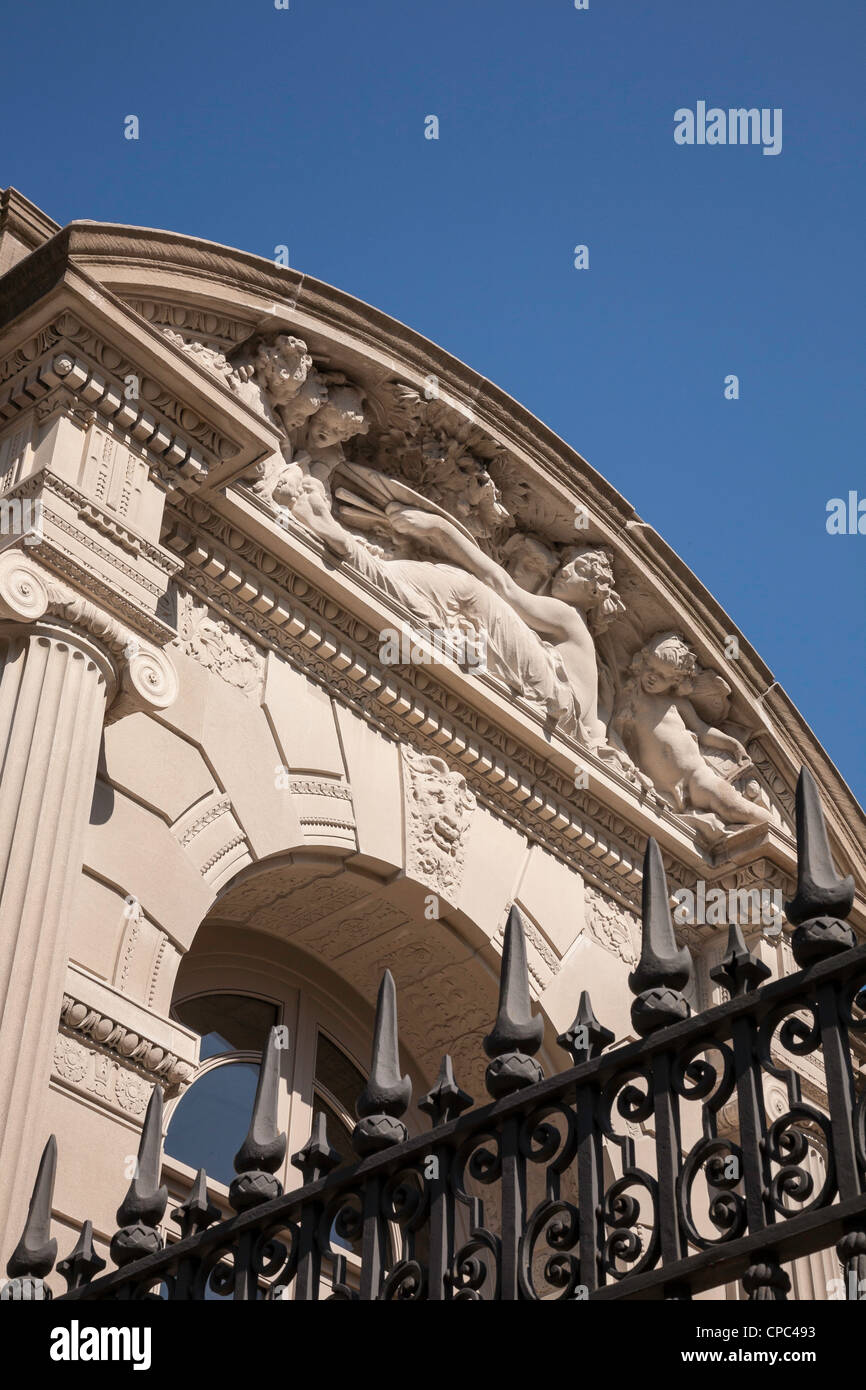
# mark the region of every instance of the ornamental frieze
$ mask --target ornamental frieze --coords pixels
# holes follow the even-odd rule
[[[260,695],[264,671],[264,659],[256,646],[232,625],[200,603],[184,587],[178,586],[176,623],[178,633],[176,644],[181,651],[192,657],[221,680],[238,689],[245,695],[254,699]]]
[[[87,1052],[94,1047],[104,1053],[111,1054],[118,1064],[135,1069],[153,1085],[156,1080],[165,1088],[174,1090],[188,1082],[195,1069],[188,1063],[180,1060],[175,1054],[70,995],[64,994],[61,1005],[60,1018],[61,1032],[58,1037],[56,1056],[60,1073],[68,1080],[81,1081],[87,1073]]]

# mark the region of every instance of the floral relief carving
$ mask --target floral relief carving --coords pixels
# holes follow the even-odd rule
[[[190,655],[208,670],[249,697],[256,698],[260,694],[264,671],[264,658],[254,644],[226,620],[218,617],[184,589],[178,588],[178,645],[185,654]]]
[[[98,1054],[72,1038],[59,1033],[54,1050],[54,1072],[61,1079],[77,1089],[84,1091],[137,1117],[143,1114],[152,1090],[154,1078],[140,1075],[107,1056]]]
[[[444,896],[453,896],[460,886],[464,864],[465,837],[477,799],[461,773],[451,771],[444,759],[421,753],[407,743],[401,746],[406,814],[406,873],[419,879]]]
[[[118,1068],[115,1077],[115,1095],[118,1102],[123,1109],[136,1116],[143,1115],[152,1090],[142,1078]]]
[[[87,1072],[87,1057],[85,1049],[73,1040],[62,1035],[58,1035],[55,1043],[54,1056],[54,1068],[58,1075],[64,1079],[74,1084],[79,1083],[83,1080]]]
[[[630,968],[637,964],[639,953],[639,926],[637,918],[627,911],[612,899],[586,884],[585,889],[586,918],[590,936],[605,949],[618,955]]]

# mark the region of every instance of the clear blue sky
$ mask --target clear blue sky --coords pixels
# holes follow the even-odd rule
[[[0,184],[12,183],[59,221],[86,218],[172,228],[270,256],[285,243],[293,265],[376,305],[436,341],[514,395],[589,459],[687,561],[769,665],[865,803],[866,537],[826,534],[827,499],[866,489],[864,458],[864,0],[654,0],[593,0],[579,13],[571,0],[332,0],[291,0],[288,11],[261,0],[113,5],[51,2],[6,10],[0,114],[5,135]],[[783,108],[783,152],[771,158],[755,147],[679,147],[673,142],[674,111],[702,100],[720,107]],[[725,401],[722,383],[729,372],[740,377],[740,400]],[[589,245],[590,269],[574,270],[572,247]],[[140,141],[122,138],[127,114],[140,118]],[[440,140],[424,140],[424,116],[439,116]]]

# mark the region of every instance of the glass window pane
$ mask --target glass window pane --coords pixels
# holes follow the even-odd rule
[[[234,1177],[233,1157],[240,1147],[249,1128],[259,1071],[258,1064],[237,1062],[216,1067],[195,1081],[180,1101],[173,1114],[165,1140],[165,1154],[196,1168],[205,1167],[208,1177],[228,1185]]]
[[[245,1050],[263,1051],[270,1028],[277,1023],[277,1006],[271,1002],[240,994],[220,993],[186,1000],[176,1005],[174,1011],[178,1021],[203,1036],[199,1055],[202,1061],[225,1052]]]
[[[354,1115],[356,1102],[366,1083],[366,1079],[362,1072],[353,1064],[342,1050],[338,1047],[323,1033],[319,1031],[317,1039],[315,1074],[316,1083],[324,1086],[343,1107],[349,1115]]]

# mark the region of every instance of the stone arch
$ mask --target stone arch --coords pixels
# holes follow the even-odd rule
[[[485,1100],[483,1036],[491,1029],[497,1009],[502,931],[510,900],[499,903],[496,918],[483,923],[442,899],[438,916],[426,915],[434,895],[429,884],[406,874],[404,865],[377,863],[375,872],[359,858],[335,854],[332,847],[324,845],[278,855],[241,870],[223,889],[203,919],[178,970],[175,995],[202,950],[226,955],[225,981],[230,980],[229,956],[242,960],[248,948],[259,963],[272,954],[279,967],[313,983],[353,1018],[355,1037],[365,1058],[369,1047],[376,994],[383,971],[389,968],[397,984],[401,1050],[414,1080],[416,1100],[434,1080],[443,1053],[450,1052],[461,1082],[481,1104]],[[539,1059],[547,1072],[561,1068],[565,1059],[554,1043],[560,1025],[548,1014],[537,979],[531,974],[530,988],[545,1018],[545,1037]]]

